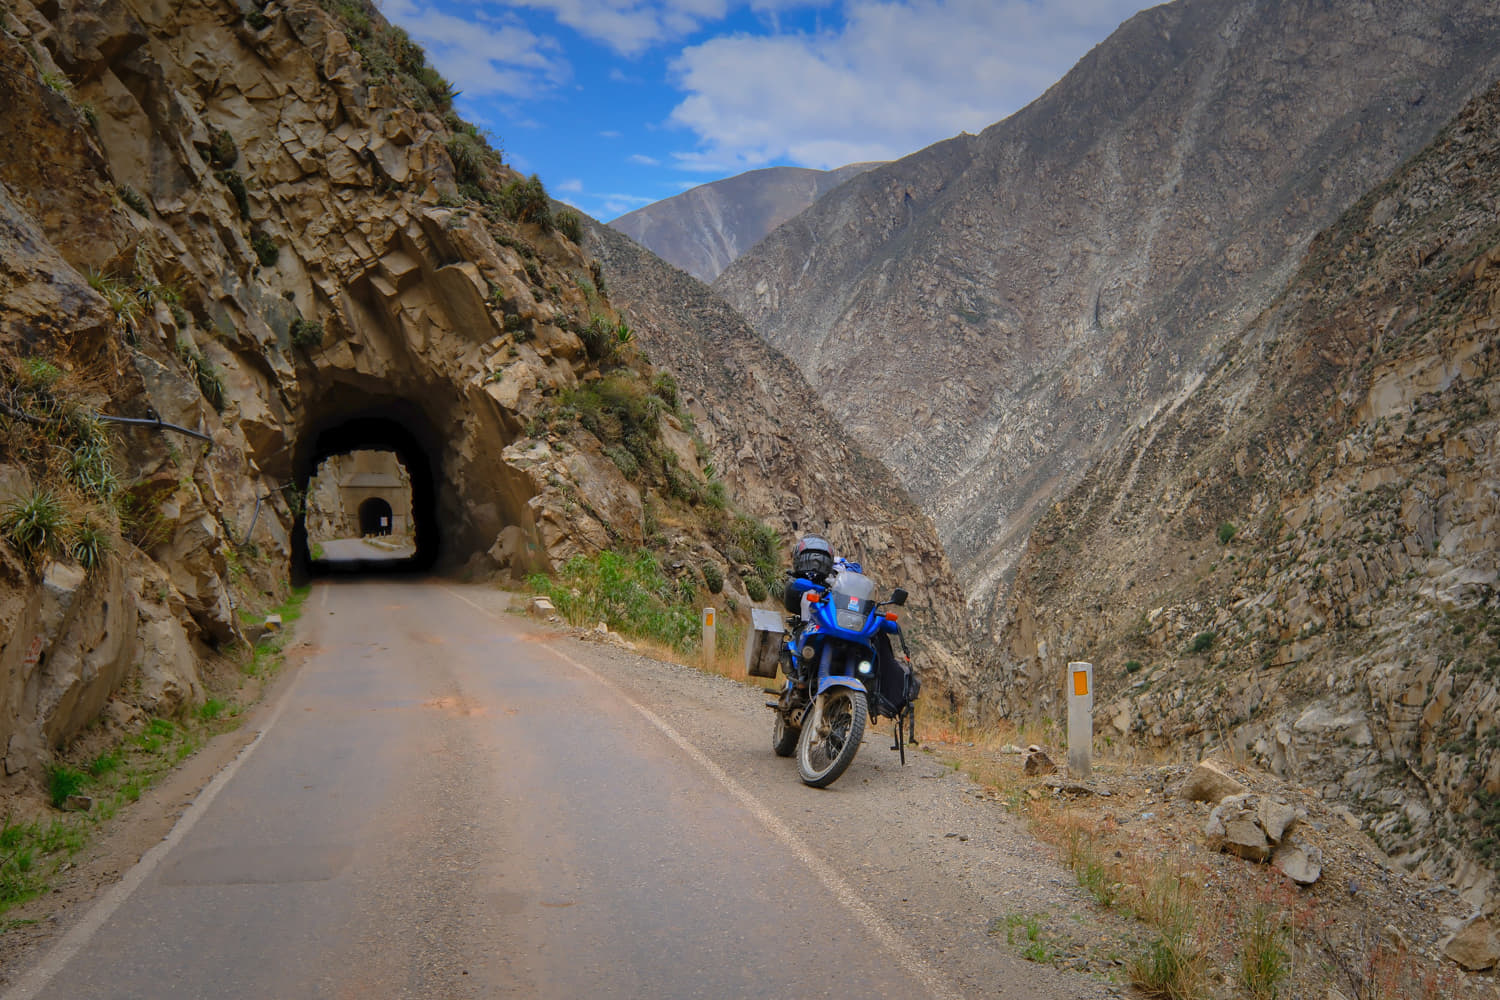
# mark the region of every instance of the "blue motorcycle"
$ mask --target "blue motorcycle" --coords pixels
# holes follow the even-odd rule
[[[895,746],[905,764],[903,728],[914,742],[914,703],[921,686],[910,666],[896,612],[882,609],[905,604],[907,592],[898,587],[887,602],[875,599],[875,582],[863,574],[860,564],[836,558],[826,540],[813,534],[800,538],[794,550],[793,570],[784,592],[784,605],[789,613],[778,659],[785,680],[777,701],[768,703],[775,711],[772,747],[777,756],[796,755],[800,780],[813,787],[827,787],[846,771],[858,751],[868,718],[890,717],[896,723]],[[898,659],[890,643],[893,635],[900,641],[903,655]]]

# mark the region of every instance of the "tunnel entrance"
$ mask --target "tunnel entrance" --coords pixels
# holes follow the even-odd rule
[[[424,573],[431,571],[443,557],[444,540],[438,514],[443,439],[423,409],[408,399],[378,397],[348,386],[336,386],[319,403],[317,417],[297,440],[293,478],[303,499],[292,533],[292,569],[294,581],[335,574]]]
[[[392,535],[393,510],[389,502],[377,497],[364,500],[359,506],[357,515],[361,537],[373,536],[380,537]]]

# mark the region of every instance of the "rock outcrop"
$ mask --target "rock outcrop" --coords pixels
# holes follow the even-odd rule
[[[448,107],[452,90],[371,3],[122,0],[111,4],[13,2],[0,6],[0,97],[7,106],[0,128],[0,504],[52,487],[90,509],[109,552],[79,556],[72,543],[28,548],[17,535],[0,539],[0,745],[7,772],[33,775],[124,687],[139,709],[168,714],[204,698],[199,666],[241,640],[240,621],[259,620],[308,561],[302,497],[321,459],[368,447],[395,451],[410,477],[418,563],[443,571],[516,578],[607,547],[627,550],[659,540],[652,518],[671,520],[675,544],[726,567],[737,558],[699,509],[733,513],[662,376],[646,362],[598,282],[598,266],[574,242],[581,222],[561,216],[550,226],[545,194],[516,175]],[[77,423],[33,408],[57,390],[79,411],[168,423],[205,438],[140,424],[90,433],[98,480],[87,487],[22,439]],[[748,586],[737,575],[725,583],[726,598],[748,606]]]
[[[1196,756],[1221,747],[1353,808],[1377,843],[1402,867],[1455,884],[1474,907],[1494,915],[1500,902],[1500,534],[1500,84],[1474,101],[1428,146],[1315,240],[1284,294],[1222,347],[1211,372],[1134,426],[1039,522],[1019,566],[1010,613],[980,694],[992,712],[1020,715],[1063,713],[1061,678],[1070,658],[1094,661],[1099,715],[1109,735]]]
[[[854,164],[828,171],[786,166],[755,170],[702,185],[618,217],[609,224],[667,262],[706,282],[712,281],[726,266],[776,228],[849,178],[880,165],[874,162]]]

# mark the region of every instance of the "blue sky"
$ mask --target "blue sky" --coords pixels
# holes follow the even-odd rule
[[[896,158],[963,131],[977,132],[1033,100],[1142,5],[1141,0],[514,0],[380,0],[383,12],[425,46],[431,62],[460,89],[459,112],[485,129],[516,169],[541,176],[551,194],[604,221],[699,184],[772,164],[830,168],[853,162]]]

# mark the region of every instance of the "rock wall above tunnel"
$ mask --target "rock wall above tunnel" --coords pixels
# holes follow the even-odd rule
[[[39,4],[18,0],[0,7],[0,91],[9,106],[0,127],[0,354],[10,391],[28,359],[56,365],[90,408],[113,415],[168,421],[212,440],[146,428],[111,431],[114,471],[131,513],[109,513],[114,548],[102,568],[87,572],[67,550],[31,558],[0,540],[0,743],[8,772],[33,774],[114,698],[167,714],[204,697],[197,667],[241,642],[241,624],[281,598],[298,541],[299,493],[316,463],[319,438],[373,417],[405,430],[404,447],[426,465],[437,569],[514,578],[608,546],[633,547],[643,542],[651,477],[627,477],[600,441],[559,413],[564,395],[612,370],[644,386],[651,370],[631,344],[585,337],[618,319],[576,244],[545,225],[515,223],[498,208],[497,189],[517,177],[492,157],[482,191],[472,175],[461,182],[448,149],[468,127],[374,74],[331,14],[306,0],[250,8],[225,0]],[[0,442],[0,502],[31,488],[30,468],[6,435]],[[707,480],[686,431],[676,424],[679,485]]]

